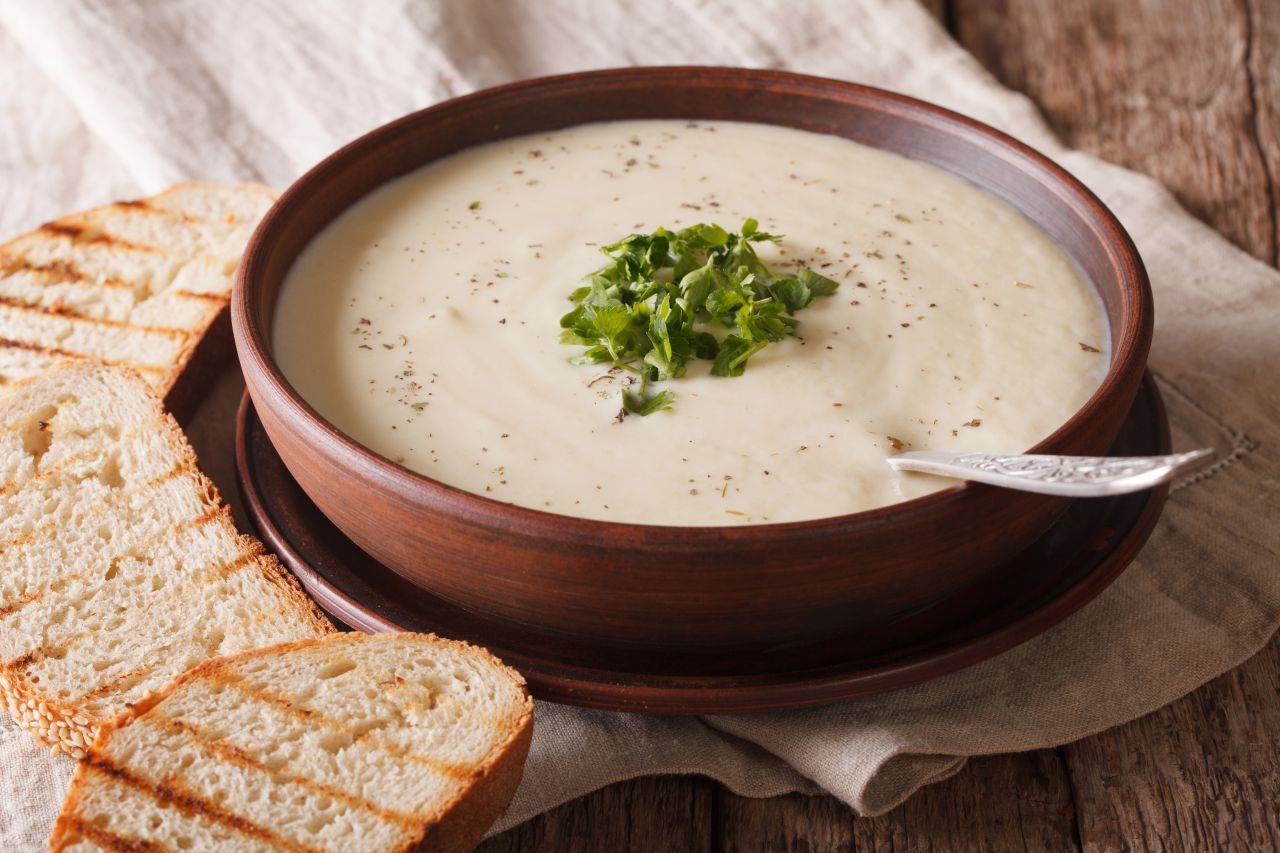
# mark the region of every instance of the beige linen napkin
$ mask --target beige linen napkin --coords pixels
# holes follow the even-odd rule
[[[997,658],[913,689],[813,710],[753,716],[658,718],[540,704],[532,756],[503,828],[612,781],[650,773],[703,773],[754,797],[824,788],[866,814],[884,812],[927,783],[956,772],[966,756],[1064,743],[1154,710],[1244,660],[1264,644],[1280,620],[1280,470],[1270,450],[1280,438],[1280,273],[1244,255],[1185,213],[1152,181],[1059,146],[1027,99],[1003,90],[911,1],[655,0],[641,4],[564,0],[345,3],[284,0],[269,4],[44,1],[0,5],[0,109],[0,175],[7,189],[0,230],[8,234],[65,211],[188,179],[261,180],[281,188],[329,150],[380,123],[449,96],[522,77],[621,64],[701,63],[779,67],[869,83],[936,101],[1004,129],[1055,157],[1101,195],[1132,232],[1152,275],[1158,313],[1152,364],[1162,383],[1178,447],[1216,446],[1224,461],[1194,486],[1177,490],[1149,547],[1112,588],[1065,624]],[[48,759],[5,720],[0,726],[0,849],[23,849],[42,845],[70,771],[70,761]]]

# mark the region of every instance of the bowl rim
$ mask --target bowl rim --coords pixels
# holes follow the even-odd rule
[[[1079,180],[1047,156],[1010,135],[970,117],[917,98],[863,84],[779,70],[716,66],[631,66],[529,78],[442,101],[379,126],[337,149],[298,177],[278,198],[253,231],[236,272],[231,299],[232,326],[239,360],[257,369],[248,386],[252,397],[256,377],[283,408],[291,429],[339,448],[359,474],[392,492],[414,494],[414,501],[462,522],[550,540],[600,543],[643,535],[647,551],[703,550],[746,537],[792,541],[846,536],[852,528],[891,524],[915,516],[928,516],[997,487],[965,482],[912,499],[853,513],[803,520],[757,524],[689,526],[591,519],[517,505],[464,490],[406,468],[355,440],[326,419],[292,387],[276,363],[255,300],[249,298],[250,283],[263,272],[267,247],[294,207],[304,203],[313,187],[325,184],[331,174],[421,123],[446,118],[478,101],[503,99],[542,89],[544,95],[599,83],[685,82],[695,74],[706,84],[744,82],[784,89],[798,97],[822,95],[880,111],[887,109],[915,121],[956,132],[968,142],[1007,154],[1005,166],[1021,170],[1092,224],[1111,267],[1119,271],[1123,291],[1133,293],[1119,324],[1123,334],[1111,343],[1111,365],[1093,394],[1064,423],[1026,452],[1041,453],[1067,439],[1087,432],[1092,418],[1119,387],[1143,376],[1153,331],[1154,309],[1149,277],[1132,238],[1109,208]],[[259,411],[272,407],[254,399]]]

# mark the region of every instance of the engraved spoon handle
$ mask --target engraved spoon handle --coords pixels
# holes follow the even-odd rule
[[[1086,457],[1045,455],[993,454],[974,452],[914,451],[891,456],[887,461],[896,470],[916,471],[979,482],[1019,490],[1068,497],[1102,497],[1136,492],[1162,484],[1207,466],[1216,455],[1213,449],[1201,449],[1184,453],[1160,456],[1122,457]]]

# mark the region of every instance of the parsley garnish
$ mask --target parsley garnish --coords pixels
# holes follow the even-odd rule
[[[588,347],[571,361],[576,364],[610,363],[639,375],[638,394],[622,390],[622,404],[626,412],[644,415],[671,408],[676,395],[667,389],[648,396],[648,383],[683,376],[690,358],[712,360],[711,373],[716,376],[741,376],[750,358],[764,347],[794,333],[797,321],[792,315],[812,302],[813,297],[834,295],[839,283],[805,268],[794,274],[773,275],[762,263],[751,244],[780,241],[781,236],[760,232],[756,220],[746,219],[738,233],[730,233],[717,224],[697,224],[673,233],[662,227],[650,234],[633,234],[601,250],[612,260],[584,278],[569,297],[577,306],[561,318],[561,343]],[[733,330],[720,339],[707,330],[715,325]]]

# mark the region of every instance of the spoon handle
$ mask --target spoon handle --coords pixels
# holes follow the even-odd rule
[[[994,454],[975,452],[913,451],[890,457],[887,461],[895,470],[916,471],[984,483],[1017,490],[1069,497],[1101,497],[1130,493],[1154,487],[1207,466],[1216,455],[1213,449],[1201,449],[1184,453],[1160,456],[1120,457],[1091,457],[1040,455]]]

